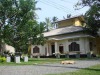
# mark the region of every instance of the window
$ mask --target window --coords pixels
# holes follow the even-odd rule
[[[69,51],[80,51],[80,45],[75,42],[72,42],[69,46]]]
[[[39,47],[35,46],[33,49],[33,53],[39,53]]]

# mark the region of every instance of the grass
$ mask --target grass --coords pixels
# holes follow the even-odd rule
[[[83,69],[73,72],[69,72],[58,74],[47,74],[50,75],[100,75],[100,64],[87,68]]]
[[[5,65],[35,65],[39,64],[52,63],[58,63],[56,62],[60,63],[62,60],[66,60],[65,59],[61,59],[49,58],[38,58],[40,59],[36,58],[29,58],[29,61],[27,62],[21,61],[21,63],[9,62],[11,63],[4,62],[0,62],[0,66]]]
[[[21,63],[9,62],[11,63],[4,62],[0,62],[0,66],[5,65],[35,65],[39,64],[52,63],[50,64],[55,63],[59,63],[64,60],[89,60],[88,58],[81,58],[77,59],[73,58],[75,59],[69,58],[71,59],[63,58],[58,59],[56,58],[38,58],[40,59],[36,58],[29,58],[29,61],[27,62],[21,61]],[[93,59],[95,58],[91,58],[90,60]]]

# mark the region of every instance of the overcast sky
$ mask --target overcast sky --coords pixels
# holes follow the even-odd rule
[[[44,21],[46,17],[50,17],[51,18],[55,16],[58,17],[59,20],[63,19],[63,15],[65,17],[68,15],[66,14],[71,14],[73,16],[84,14],[88,9],[88,7],[86,7],[80,10],[76,10],[75,11],[74,6],[79,0],[37,0],[38,2],[36,6],[37,7],[41,8],[41,10],[37,10],[36,12],[38,16],[39,20],[38,18],[38,21]]]

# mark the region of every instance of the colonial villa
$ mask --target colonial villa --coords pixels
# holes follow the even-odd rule
[[[95,41],[95,37],[94,37],[88,33],[86,28],[83,26],[85,25],[83,16],[79,16],[75,17],[63,20],[57,22],[58,26],[58,28],[50,31],[48,32],[43,33],[44,35],[44,37],[48,38],[48,39],[44,45],[45,46],[39,45],[31,45],[30,50],[31,48],[31,55],[33,55],[33,56],[37,53],[38,53],[42,56],[50,56],[56,53],[65,54],[65,53],[74,54],[77,52],[80,52],[80,54],[86,54],[90,52],[95,53],[93,54],[97,53],[100,53],[100,51],[98,50],[97,49],[96,43],[98,42]],[[99,47],[100,45],[98,47],[99,50],[100,49]]]
[[[78,17],[74,17],[67,19],[56,22],[58,24],[58,28],[50,31],[48,32],[42,33],[45,35],[43,36],[47,38],[47,39],[46,43],[42,46],[43,45],[30,45],[29,50],[28,48],[29,53],[33,56],[37,54],[40,54],[42,56],[51,56],[57,53],[63,54],[67,53],[71,54],[69,55],[76,54],[78,51],[81,54],[86,54],[90,52],[94,53],[95,54],[99,54],[100,56],[100,36],[99,38],[95,37],[94,37],[88,33],[87,29],[84,27],[85,25],[83,16],[76,16]],[[15,53],[15,49],[13,47],[6,44],[4,44],[2,45],[3,49],[2,50],[8,50],[13,53]],[[0,51],[0,53],[1,52],[3,51]]]

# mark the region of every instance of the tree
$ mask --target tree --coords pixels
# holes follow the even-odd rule
[[[15,47],[16,51],[20,51],[27,50],[28,48],[29,40],[31,44],[43,44],[44,42],[44,38],[42,32],[43,34],[44,29],[43,24],[37,22],[36,19],[35,12],[36,8],[35,6],[37,2],[34,0],[0,0],[0,14],[2,25],[0,26],[1,34],[0,36],[2,36],[2,38],[4,41],[6,43],[14,47]]]
[[[56,29],[57,27],[57,23],[56,23],[58,20],[58,18],[54,16],[52,19],[53,28]]]
[[[67,14],[67,16],[63,16],[63,19],[66,19],[71,18],[71,14]]]
[[[71,14],[67,14],[67,18],[71,18]]]
[[[100,27],[100,0],[79,0],[81,1],[77,3],[76,6],[83,6],[80,8],[86,7],[84,6],[89,6],[90,8],[85,14],[85,20],[87,24],[87,27],[91,29],[89,30],[92,30],[94,35],[96,36],[98,31]],[[79,7],[78,9],[80,9]]]
[[[53,29],[56,29],[57,27],[57,23],[56,23],[58,19],[58,18],[54,16],[51,20],[48,16],[48,18],[45,18],[45,22],[41,22],[44,24],[45,31],[47,32]]]
[[[45,27],[45,31],[49,31],[52,30],[53,26],[52,28],[52,24],[50,18],[45,18],[45,23],[44,21],[45,26],[43,27]]]
[[[7,19],[10,14],[9,8],[10,10],[13,2],[9,0],[0,0],[0,50],[1,52],[1,47],[3,36],[3,32],[2,34],[5,24],[6,26],[6,23]],[[11,9],[11,11],[12,11],[12,10]],[[8,11],[9,11],[9,12],[8,13]]]

